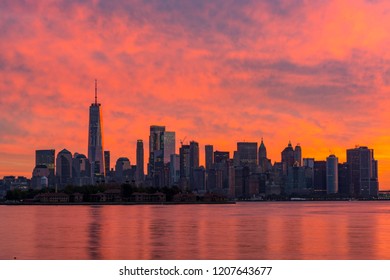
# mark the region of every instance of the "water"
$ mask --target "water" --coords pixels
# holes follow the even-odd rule
[[[390,202],[371,202],[258,202],[238,203],[234,205],[165,205],[97,206],[0,206],[0,259],[177,259],[341,259],[390,259]]]

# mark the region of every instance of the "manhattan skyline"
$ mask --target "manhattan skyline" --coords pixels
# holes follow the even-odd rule
[[[157,2],[148,3],[117,1],[112,3],[63,1],[58,3],[5,1],[0,4],[0,32],[2,36],[0,47],[1,136],[0,147],[0,176],[19,175],[30,177],[35,158],[34,151],[41,149],[68,150],[85,154],[88,150],[88,106],[93,100],[93,79],[99,79],[99,103],[103,105],[104,135],[104,149],[110,150],[113,160],[126,155],[135,164],[137,139],[142,139],[147,148],[150,125],[163,125],[176,132],[176,153],[182,139],[199,141],[200,163],[204,166],[204,145],[213,144],[215,150],[234,152],[237,142],[260,142],[262,136],[267,146],[268,157],[273,161],[280,161],[280,153],[289,141],[303,147],[303,156],[324,159],[332,153],[345,162],[345,150],[356,145],[368,146],[375,149],[375,157],[379,163],[379,178],[381,189],[390,187],[390,152],[388,126],[390,118],[388,93],[390,68],[386,65],[390,58],[387,48],[390,38],[387,32],[390,20],[386,14],[390,7],[386,2],[352,1],[289,4],[285,1],[245,1],[214,2],[182,1],[165,3]]]

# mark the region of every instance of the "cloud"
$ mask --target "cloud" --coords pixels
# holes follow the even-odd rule
[[[38,148],[66,149],[86,153],[87,142],[88,108],[94,97],[94,78],[99,80],[99,100],[102,104],[106,148],[111,150],[112,158],[127,156],[134,161],[136,139],[143,139],[147,143],[149,126],[153,124],[161,124],[176,132],[178,139],[187,136],[203,144],[213,144],[220,149],[234,151],[237,140],[259,141],[262,136],[269,140],[268,153],[273,160],[279,160],[281,151],[289,140],[297,141],[316,158],[326,158],[330,146],[348,148],[359,142],[374,147],[383,158],[387,151],[381,139],[388,126],[389,55],[387,50],[390,40],[387,30],[390,26],[389,5],[386,1],[320,1],[316,2],[296,1],[143,1],[139,0],[89,1],[1,1],[0,6],[0,119],[5,121],[1,128],[4,135],[0,148],[9,150],[12,155],[29,155],[29,162],[33,162],[34,150]],[[381,176],[390,183],[390,170],[386,167]],[[30,174],[32,163],[16,170]],[[29,142],[27,147],[22,140]]]

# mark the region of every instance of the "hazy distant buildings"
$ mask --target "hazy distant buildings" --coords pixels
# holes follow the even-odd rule
[[[88,150],[88,158],[91,164],[92,170],[92,174],[95,178],[95,176],[104,176],[105,172],[104,162],[103,147],[103,136],[102,117],[101,104],[97,102],[97,82],[95,79],[95,102],[91,104],[89,112],[89,127]]]

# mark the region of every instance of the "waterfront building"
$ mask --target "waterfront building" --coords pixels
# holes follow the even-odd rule
[[[103,125],[101,104],[97,100],[97,80],[95,80],[95,102],[90,105],[89,112],[89,126],[88,149],[88,158],[91,164],[91,173],[93,177],[99,177],[104,176],[105,170],[104,162],[103,145]]]

